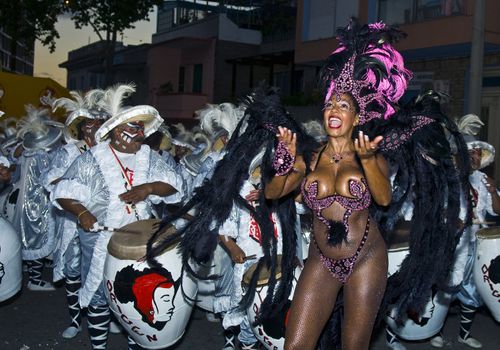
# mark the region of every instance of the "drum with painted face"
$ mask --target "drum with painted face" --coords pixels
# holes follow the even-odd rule
[[[247,310],[247,314],[254,333],[256,337],[264,346],[267,350],[278,350],[283,349],[284,344],[286,327],[291,303],[296,285],[303,267],[297,266],[294,271],[293,286],[284,309],[279,315],[256,326],[253,325],[259,312],[261,305],[267,294],[268,290],[268,283],[270,275],[270,271],[264,267],[260,272],[253,301]],[[256,269],[258,263],[256,262],[245,272],[243,280],[243,285],[248,286]],[[281,280],[281,256],[278,256],[278,265],[276,271],[276,279]],[[279,285],[279,280],[277,286]]]
[[[0,195],[0,215],[10,222],[13,222],[17,203],[20,192],[20,181],[17,182],[4,189]]]
[[[8,299],[14,295],[21,289],[22,283],[22,270],[21,243],[19,237],[9,222],[0,216],[0,296],[0,303]]]
[[[474,281],[478,291],[496,321],[500,322],[500,227],[492,227],[479,230],[476,234],[477,240],[477,247],[473,270]]]
[[[193,307],[193,301],[197,292],[196,282],[182,272],[182,259],[175,243],[156,258],[162,265],[161,269],[150,268],[144,260],[147,242],[157,227],[159,220],[142,220],[122,227],[123,232],[115,232],[109,242],[104,274],[104,280],[107,298],[112,311],[121,324],[139,345],[147,349],[160,349],[170,346],[180,339],[183,335]],[[167,235],[174,233],[173,229],[168,229],[162,234]]]
[[[407,315],[410,317],[401,325],[397,324],[390,314],[386,318],[386,322],[391,329],[395,333],[400,337],[407,340],[421,340],[429,338],[437,334],[443,326],[446,318],[451,300],[451,295],[442,291],[431,290],[429,293],[428,301],[424,308],[424,311],[419,315]],[[388,251],[388,274],[389,276],[398,271],[401,264],[406,256],[409,252],[409,227],[406,225],[399,228],[392,239]]]

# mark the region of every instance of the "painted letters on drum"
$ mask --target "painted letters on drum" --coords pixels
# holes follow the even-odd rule
[[[476,234],[477,238],[477,247],[475,260],[473,268],[473,277],[478,291],[495,320],[500,322],[500,235],[500,231],[498,227],[492,227],[479,230]]]

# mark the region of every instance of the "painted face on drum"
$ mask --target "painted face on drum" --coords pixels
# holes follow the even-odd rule
[[[142,321],[148,325],[158,330],[162,330],[167,322],[171,320],[175,310],[174,299],[180,283],[180,278],[176,282],[173,278],[171,272],[164,268],[153,269],[137,270],[131,265],[130,265],[117,272],[114,283],[114,288],[117,299],[121,303],[133,302],[135,310],[142,316]]]
[[[172,318],[175,307],[174,305],[175,289],[172,283],[165,283],[160,285],[154,290],[153,297],[153,313],[154,311],[153,320],[154,323],[159,322],[169,322]]]
[[[137,309],[143,316],[147,323],[158,329],[162,329],[166,322],[171,320],[175,307],[173,303],[176,289],[175,284],[170,274],[166,275],[154,272],[136,278],[135,283],[132,289],[136,299]]]

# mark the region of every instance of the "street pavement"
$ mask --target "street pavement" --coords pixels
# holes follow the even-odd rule
[[[58,349],[72,350],[91,349],[85,323],[82,332],[72,339],[63,339],[61,333],[69,322],[65,301],[64,286],[59,286],[55,292],[34,292],[27,289],[24,282],[23,291],[10,300],[0,304],[0,350],[21,350]],[[179,350],[222,350],[223,340],[222,329],[219,323],[206,321],[205,313],[201,310],[195,308],[183,338],[175,345],[168,349]],[[496,323],[487,310],[482,308],[475,317],[472,334],[484,343],[483,350],[500,350],[500,325]],[[456,342],[459,326],[458,306],[452,305],[444,330],[444,335],[447,342],[444,349],[464,350],[469,348]],[[108,344],[108,350],[127,350],[126,336],[122,334],[110,334]],[[379,330],[374,332],[371,350],[378,350],[387,349],[385,342],[383,331]],[[433,349],[428,342],[403,342],[408,350],[415,349],[428,350]]]

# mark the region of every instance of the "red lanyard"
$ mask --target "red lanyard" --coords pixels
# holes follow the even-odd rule
[[[127,174],[126,170],[120,160],[111,146],[110,144],[109,146],[118,163],[125,178],[130,187],[131,188],[132,188],[133,174],[132,172],[130,175],[130,179],[129,176]]]
[[[118,163],[121,169],[122,173],[130,187],[130,189],[132,189],[133,173],[130,174],[130,179],[128,176],[126,170],[115,152],[111,146],[110,144],[109,147]],[[131,211],[130,208],[132,208],[136,217],[137,220],[140,220],[135,204],[126,204],[125,207],[127,213],[131,215]]]

